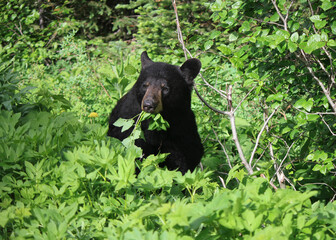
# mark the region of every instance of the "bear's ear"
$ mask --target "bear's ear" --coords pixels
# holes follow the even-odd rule
[[[153,63],[153,62],[148,56],[146,51],[144,51],[143,53],[142,51],[141,58],[141,63],[142,69],[146,68],[147,67]]]
[[[186,81],[189,85],[193,85],[193,81],[194,79],[198,74],[201,68],[201,62],[197,59],[193,58],[188,60],[180,67],[182,74]]]

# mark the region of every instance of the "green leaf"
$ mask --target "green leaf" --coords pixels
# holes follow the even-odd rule
[[[238,35],[235,33],[233,33],[229,35],[229,41],[232,42],[237,40],[238,39]]]
[[[277,101],[281,101],[284,97],[284,95],[283,94],[279,92],[280,93],[273,94],[268,96],[266,100],[266,102]]]
[[[220,31],[212,31],[209,38],[212,39],[214,39],[218,37],[221,33]]]
[[[311,97],[308,101],[302,98],[303,99],[299,99],[294,105],[294,107],[299,108],[304,108],[307,112],[311,112],[310,111],[313,105],[313,100]]]
[[[306,220],[306,216],[304,215],[299,215],[297,219],[297,225],[298,229],[302,229],[305,225]]]
[[[336,35],[336,21],[333,21],[330,25],[330,27],[332,31],[333,34]]]
[[[336,41],[332,39],[328,41],[327,45],[330,47],[335,47],[336,45]]]
[[[298,33],[296,32],[294,32],[291,37],[290,40],[294,43],[296,43],[298,41],[299,37]]]
[[[230,55],[232,52],[230,48],[225,45],[222,45],[216,48],[221,51],[224,55]]]
[[[136,73],[137,71],[135,67],[131,65],[127,65],[125,68],[125,73],[129,75],[132,75]]]
[[[205,42],[204,46],[204,50],[207,50],[211,48],[213,44],[213,41],[211,40],[207,40],[209,41]]]
[[[134,124],[134,120],[132,119],[123,119],[121,118],[117,120],[113,125],[118,127],[122,127],[121,133],[122,132],[123,132],[131,128]]]
[[[330,9],[334,6],[333,3],[332,4],[329,0],[325,1],[327,0],[323,1],[322,2],[321,8],[325,11],[329,10]]]
[[[297,44],[292,42],[290,39],[288,42],[288,48],[290,52],[295,52],[297,49]]]
[[[327,23],[327,21],[321,19],[320,15],[312,15],[314,16],[310,17],[310,19],[314,24],[317,29],[320,29],[324,27]]]
[[[315,34],[310,36],[307,43],[300,44],[300,46],[305,52],[309,54],[318,49],[324,46],[325,46],[326,43],[322,41],[321,35],[317,34]]]
[[[248,21],[244,21],[240,28],[239,27],[239,32],[246,32],[250,30],[250,23]]]
[[[274,22],[280,21],[278,20],[280,19],[278,13],[274,13],[269,19],[269,21]]]

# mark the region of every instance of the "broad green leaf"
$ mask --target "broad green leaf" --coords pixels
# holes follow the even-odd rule
[[[239,31],[244,33],[245,32],[249,31],[250,29],[250,23],[248,21],[244,21],[240,28],[239,27]]]
[[[297,44],[292,42],[291,40],[288,40],[288,48],[290,52],[295,52],[297,49]]]
[[[330,25],[331,29],[333,34],[336,35],[336,21],[333,21]]]
[[[311,112],[310,111],[313,105],[313,100],[311,97],[308,101],[302,98],[303,99],[299,99],[294,105],[294,107],[299,108],[304,108],[307,112]]]
[[[137,71],[134,66],[130,65],[127,65],[125,68],[125,73],[129,75],[132,75],[136,73]]]
[[[302,48],[300,44],[300,46],[305,52],[309,54],[318,49],[324,46],[325,46],[326,43],[323,41],[322,40],[321,35],[317,34],[315,34],[310,36],[307,43],[302,45]]]
[[[121,131],[123,132],[129,129],[133,126],[134,122],[134,120],[132,119],[123,119],[121,118],[117,120],[113,125],[118,127],[122,127],[122,130]]]
[[[324,27],[327,23],[327,21],[321,19],[320,15],[312,15],[314,16],[310,17],[310,19],[314,24],[317,29],[320,29]]]
[[[279,21],[279,17],[278,13],[274,13],[269,19],[269,21],[274,22],[275,22]]]
[[[211,39],[214,39],[218,37],[221,33],[220,31],[214,31],[212,32],[211,33],[209,38]]]
[[[281,101],[284,97],[284,95],[280,92],[278,92],[278,93],[270,95],[267,97],[266,102],[277,101]]]
[[[230,55],[232,52],[230,48],[225,45],[222,45],[216,48],[221,51],[224,55]]]
[[[299,37],[298,33],[296,32],[294,32],[291,37],[290,40],[294,43],[296,43],[298,41]]]
[[[211,40],[207,41],[204,43],[204,50],[207,50],[211,48],[213,44],[213,41]]]
[[[233,33],[229,35],[229,41],[232,42],[237,40],[238,39],[238,35],[235,33]]]
[[[329,10],[330,9],[334,6],[333,3],[332,4],[329,0],[326,0],[322,1],[322,3],[321,8],[325,11]]]
[[[300,215],[299,217],[298,215],[297,221],[297,225],[298,229],[302,229],[305,225],[306,220],[306,216],[304,215]]]
[[[332,39],[328,41],[327,45],[330,47],[335,47],[336,45],[336,41]]]

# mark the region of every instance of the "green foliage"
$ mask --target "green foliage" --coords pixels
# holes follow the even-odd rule
[[[129,136],[122,141],[123,145],[128,148],[133,148],[133,144],[134,145],[136,140],[140,138],[144,138],[143,133],[141,129],[141,125],[143,121],[148,120],[149,122],[148,126],[148,130],[165,131],[169,128],[169,123],[164,119],[163,118],[161,114],[152,114],[142,111],[141,113],[131,119],[125,119],[121,118],[117,120],[114,124],[115,126],[120,127],[121,127],[121,132],[127,131],[127,130],[132,128],[132,131]]]
[[[217,1],[209,5],[212,12],[213,29],[209,32],[207,37],[199,37],[195,42],[191,42],[189,48],[202,45],[206,52],[201,58],[203,66],[206,70],[203,74],[208,82],[220,91],[226,93],[228,84],[233,85],[233,102],[235,107],[250,90],[254,89],[242,104],[236,113],[236,123],[240,143],[246,158],[250,157],[258,135],[265,120],[273,110],[280,107],[277,114],[273,117],[262,135],[254,158],[251,163],[253,167],[258,167],[265,175],[274,180],[276,174],[273,166],[280,166],[299,190],[314,189],[319,191],[318,198],[327,200],[334,199],[336,178],[334,174],[335,166],[335,155],[334,146],[336,142],[335,135],[335,105],[334,101],[336,92],[334,82],[335,70],[335,48],[334,41],[335,3],[327,1],[316,1],[300,2],[280,1],[274,2],[278,8],[277,10],[271,1],[263,1],[258,4],[252,1]],[[208,134],[217,133],[215,141],[205,143],[211,154],[206,156],[205,165],[222,153],[223,147],[219,143],[223,143],[227,153],[226,157],[231,164],[241,163],[236,148],[232,141],[229,121],[211,112],[206,118],[200,117],[201,132]],[[219,109],[226,109],[225,99],[215,91],[200,86],[199,88],[209,103]],[[211,126],[205,127],[205,122],[212,122]],[[222,170],[227,172],[228,167],[224,165]]]
[[[274,109],[278,109],[260,136],[258,148],[251,162],[255,177],[246,174],[234,143],[229,119],[211,111],[195,98],[193,107],[206,151],[202,160],[205,170],[185,173],[158,168],[167,155],[150,156],[140,161],[143,152],[130,140],[124,145],[117,140],[106,137],[108,115],[115,104],[132,86],[140,68],[139,52],[148,50],[156,61],[164,61],[180,65],[183,61],[183,53],[177,38],[175,16],[171,1],[102,1],[90,2],[78,0],[65,1],[12,1],[0,2],[0,54],[2,62],[0,72],[0,238],[77,239],[273,239],[334,239],[336,234],[336,210],[335,199],[335,121],[333,105],[336,94],[334,80],[336,35],[335,3],[331,1],[274,1],[278,7],[278,12],[271,1],[204,1],[176,1],[182,31],[186,45],[193,55],[201,60],[205,79],[219,91],[211,90],[197,78],[196,85],[207,102],[221,110],[227,110],[225,95],[229,85],[233,86],[233,107],[240,106],[235,113],[235,121],[242,150],[248,159],[251,154],[264,121]],[[139,121],[151,118],[153,129],[168,128],[159,116],[141,114]],[[269,185],[270,180],[279,188],[276,177],[282,170],[287,179],[286,188],[275,191]],[[119,126],[131,127],[135,121],[121,121]],[[131,44],[110,39],[133,39]],[[135,129],[131,137],[140,137],[140,129]],[[220,182],[229,188],[221,188]]]

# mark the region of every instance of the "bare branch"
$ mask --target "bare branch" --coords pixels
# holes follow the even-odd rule
[[[336,190],[332,187],[329,185],[325,183],[307,183],[302,185],[300,184],[301,186],[312,185],[324,185],[331,189],[334,193],[334,194],[331,200],[329,201],[332,202],[335,200],[336,196]]]
[[[276,107],[272,113],[267,119],[264,123],[264,124],[257,137],[257,138],[254,149],[253,150],[251,154],[250,160],[249,161],[249,165],[253,164],[252,163],[253,158],[259,144],[259,143],[261,136],[265,129],[268,123],[275,113],[279,107]]]
[[[284,24],[284,30],[287,31],[288,31],[287,23],[287,19],[283,16],[280,10],[277,5],[276,0],[271,0],[279,16]]]
[[[322,69],[326,72],[332,83],[336,85],[335,80],[335,73],[333,69],[333,59],[330,53],[326,48],[324,45],[322,48],[325,53],[329,59],[330,63],[331,74],[329,74],[328,70],[327,72],[323,64],[317,59],[315,59],[320,65]],[[308,0],[308,2],[312,17],[314,15],[315,15],[312,5],[310,1],[311,0]],[[318,31],[316,29],[314,24],[312,24],[313,29],[316,35],[317,33],[318,35]]]
[[[324,119],[322,115],[319,115],[321,118],[324,124],[326,125],[330,132],[333,136],[336,136],[336,135],[331,129],[329,125]]]
[[[285,156],[284,157],[281,162],[277,169],[275,174],[273,176],[271,180],[272,183],[274,181],[274,177],[279,173],[284,162],[288,156],[291,149],[294,145],[296,141],[293,141],[291,145],[289,146]],[[298,136],[301,137],[303,133]]]
[[[226,187],[225,183],[222,177],[218,176],[223,186],[223,188],[227,188]]]
[[[247,161],[244,155],[243,151],[239,142],[238,136],[236,128],[234,112],[232,106],[232,85],[229,85],[228,90],[227,97],[229,109],[228,116],[230,120],[231,127],[232,133],[232,138],[235,144],[238,151],[239,156],[243,164],[247,170],[250,175],[253,174],[253,170]]]
[[[308,115],[336,115],[336,112],[316,112],[310,113],[302,110],[295,107],[292,107],[295,109],[299,111]]]
[[[286,178],[286,177],[283,171],[280,169],[277,174],[277,178],[279,185],[281,189],[285,189],[286,187],[284,181]],[[270,155],[272,160],[274,164],[273,165],[276,172],[278,168],[278,165],[274,156],[273,146],[273,142],[270,142],[269,145]],[[266,109],[265,108],[264,115],[264,122],[268,114],[268,110]],[[269,134],[269,126],[267,123],[266,128],[266,130]]]
[[[24,35],[22,31],[22,26],[20,21],[20,27],[18,27],[15,23],[14,25],[15,27],[19,32],[22,37]]]
[[[178,38],[180,43],[181,43],[183,51],[184,51],[185,58],[187,61],[188,57],[187,54],[189,54],[191,58],[192,57],[191,53],[186,49],[183,39],[182,32],[180,26],[176,4],[175,0],[172,0],[172,2],[174,9],[176,19]],[[216,112],[225,115],[227,115],[227,113],[223,111],[217,109],[209,104],[200,94],[197,89],[195,85],[194,86],[194,90],[198,97],[207,107]],[[221,92],[210,84],[203,78],[202,74],[200,74],[201,77],[205,84],[223,96]]]
[[[216,112],[223,115],[229,115],[229,113],[225,111],[218,110],[217,108],[211,106],[200,94],[195,86],[194,87],[195,92],[201,101],[209,108],[215,112]]]
[[[255,85],[245,96],[239,103],[233,111],[234,112],[236,112],[238,108],[239,108],[242,103],[249,95],[256,87]]]
[[[324,94],[327,98],[328,101],[334,112],[336,112],[336,105],[331,97],[329,92],[325,87],[321,80],[316,76],[312,68],[308,65],[309,61],[308,60],[305,52],[301,49],[300,51],[305,60],[306,66],[313,78],[313,79],[317,81],[317,82],[320,86]]]
[[[223,144],[219,139],[217,134],[215,130],[212,128],[212,130],[215,135],[217,141],[220,145],[223,151],[226,156],[228,164],[230,168],[231,170],[232,168],[232,167],[229,156],[226,150],[224,145]]]
[[[176,20],[177,28],[178,38],[182,46],[182,48],[184,52],[185,57],[186,61],[188,59],[186,49],[184,44],[183,37],[180,27],[180,23],[179,21],[177,9],[175,0],[172,0],[172,2],[174,9]]]

